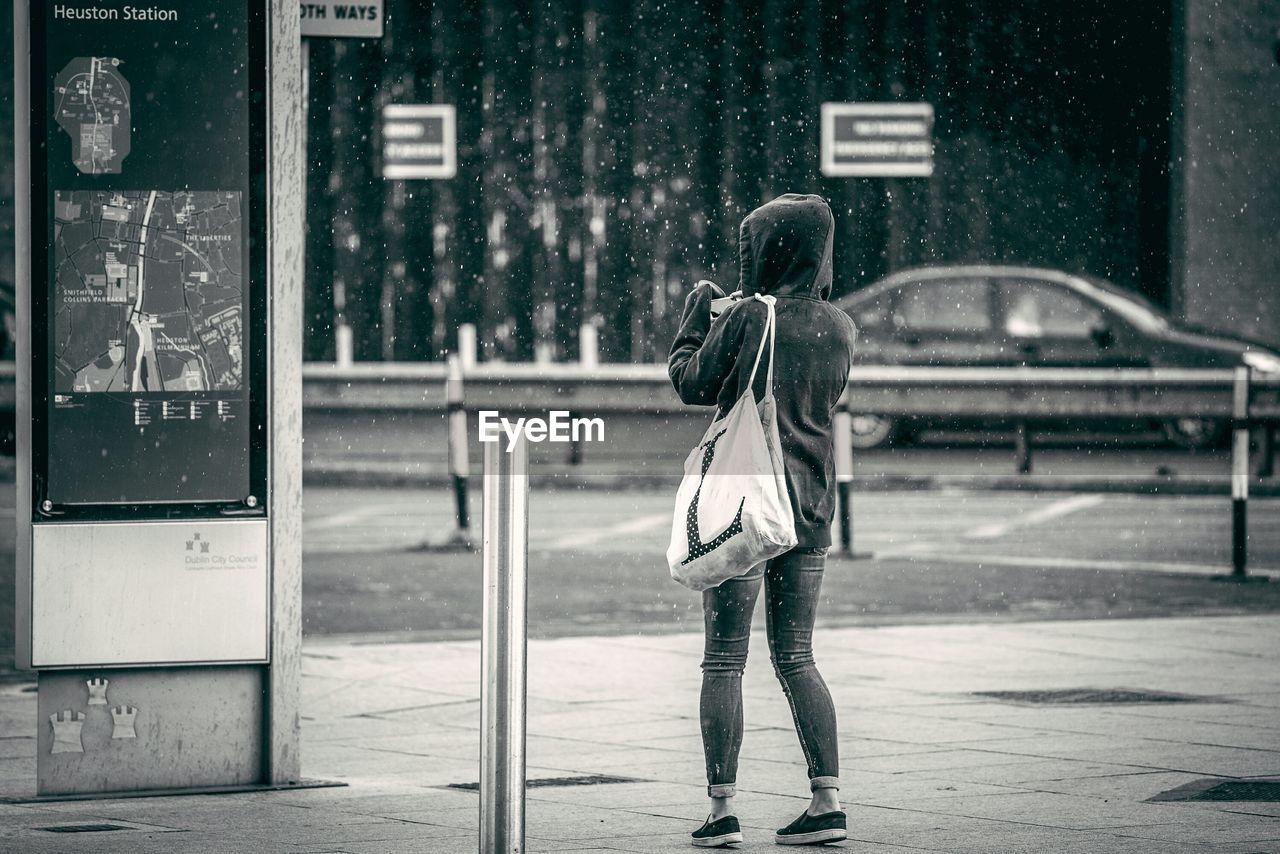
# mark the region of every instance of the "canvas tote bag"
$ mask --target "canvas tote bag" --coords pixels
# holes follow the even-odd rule
[[[773,357],[776,321],[774,296],[755,295],[768,309],[766,324],[749,380],[731,411],[724,417],[713,422],[685,462],[683,479],[677,492],[671,539],[667,554],[671,577],[694,591],[705,590],[748,571],[751,567],[794,548],[797,541],[793,515],[786,486],[773,391]],[[752,388],[767,343],[769,354],[764,397],[757,406]]]

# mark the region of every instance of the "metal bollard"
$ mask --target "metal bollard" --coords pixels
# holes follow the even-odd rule
[[[516,854],[524,851],[525,823],[527,595],[528,471],[527,441],[522,436],[509,453],[502,442],[485,445],[484,470],[483,562],[484,606],[481,651],[483,672],[482,693],[479,851],[483,854]]]
[[[844,556],[855,559],[868,558],[873,555],[866,552],[855,552],[854,547],[853,525],[851,503],[851,486],[854,476],[854,465],[852,439],[852,415],[849,410],[849,395],[847,387],[839,400],[833,422],[834,458],[840,528],[840,540],[841,552]]]
[[[467,418],[465,410],[465,396],[462,365],[458,355],[450,355],[447,359],[447,374],[445,392],[448,423],[447,427],[448,465],[453,488],[455,508],[455,528],[451,535],[441,542],[428,540],[412,548],[411,551],[472,551],[475,547],[470,526],[468,479],[470,467]]]
[[[1237,367],[1235,373],[1233,395],[1233,421],[1232,488],[1232,577],[1240,581],[1247,576],[1247,509],[1249,470],[1250,432],[1249,427],[1250,367]]]
[[[471,538],[468,500],[469,450],[463,374],[460,358],[456,355],[450,355],[447,362],[446,402],[449,421],[449,439],[448,446],[450,471],[454,489],[457,526],[454,539],[458,541],[469,542]]]
[[[1019,421],[1015,427],[1014,443],[1015,451],[1015,466],[1019,474],[1029,474],[1032,469],[1031,435],[1029,425],[1024,421]]]

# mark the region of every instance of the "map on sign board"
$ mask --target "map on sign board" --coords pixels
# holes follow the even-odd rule
[[[56,393],[214,391],[240,390],[243,380],[243,311],[241,194],[237,191],[162,192],[154,191],[60,191],[55,196],[54,251],[54,389]]]
[[[54,117],[59,126],[71,137],[74,163],[80,172],[87,174],[119,174],[131,148],[131,109],[129,84],[120,72],[120,60],[113,57],[76,57],[69,62],[56,77],[54,87]]]

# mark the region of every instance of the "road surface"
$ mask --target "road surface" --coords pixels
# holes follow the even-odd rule
[[[862,493],[854,498],[856,549],[874,553],[870,560],[830,559],[820,618],[838,624],[993,620],[1254,612],[1280,609],[1280,499],[1259,499],[1250,503],[1252,569],[1276,577],[1276,583],[1239,585],[1210,580],[1228,570],[1230,558],[1230,501],[1222,497],[942,490]],[[479,556],[413,550],[416,545],[443,541],[453,529],[452,498],[446,490],[309,488],[304,495],[304,629],[311,634],[360,633],[475,637],[479,630],[481,586]],[[538,636],[692,629],[700,626],[699,598],[668,579],[664,556],[671,525],[671,496],[660,491],[538,490],[531,499],[529,592],[531,634]],[[472,496],[475,533],[479,534],[479,495]]]

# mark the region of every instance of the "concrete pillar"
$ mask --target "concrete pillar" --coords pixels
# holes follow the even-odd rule
[[[269,672],[264,782],[277,785],[299,781],[302,596],[302,380],[304,249],[303,235],[305,174],[300,22],[296,3],[286,0],[272,0],[269,28],[271,97],[268,192],[270,197],[271,322],[269,344],[272,366],[269,422],[274,433],[269,464],[272,495],[271,553],[272,557],[272,656]]]

